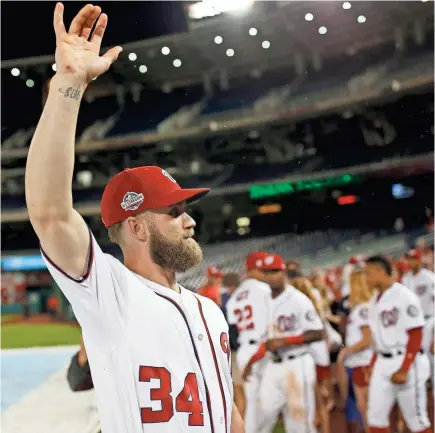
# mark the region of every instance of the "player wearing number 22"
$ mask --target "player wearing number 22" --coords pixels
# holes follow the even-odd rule
[[[427,433],[431,432],[427,409],[427,395],[425,385],[429,377],[429,359],[422,349],[422,341],[424,321],[423,312],[418,297],[402,284],[394,282],[392,267],[388,259],[382,256],[373,256],[367,260],[366,270],[368,283],[379,290],[371,299],[369,305],[369,325],[371,330],[373,346],[375,353],[372,362],[373,369],[370,380],[369,387],[367,419],[370,433],[389,433],[389,417],[393,406],[397,402],[407,425],[412,433]]]
[[[239,346],[236,359],[238,369],[245,378],[244,386],[246,406],[244,417],[246,433],[254,433],[257,429],[259,412],[257,403],[258,399],[259,386],[266,359],[261,360],[253,365],[248,378],[245,373],[250,359],[266,341],[268,326],[270,319],[271,289],[264,281],[264,275],[261,271],[263,259],[267,254],[263,252],[253,252],[247,258],[245,264],[245,279],[232,295],[227,304],[227,311],[228,323],[237,325]]]
[[[184,272],[202,261],[202,250],[193,238],[195,223],[187,213],[186,204],[205,195],[209,189],[182,189],[166,171],[154,166],[126,169],[110,180],[105,189],[101,202],[102,219],[111,239],[122,248],[124,263],[103,252],[81,216],[73,209],[72,186],[76,125],[82,94],[91,80],[105,72],[122,50],[117,46],[100,57],[99,51],[108,18],[98,6],[86,5],[73,20],[68,33],[63,22],[63,4],[57,3],[54,15],[57,72],[51,81],[48,97],[29,150],[26,173],[26,198],[31,223],[39,238],[48,269],[71,304],[81,327],[97,396],[102,431],[106,433],[172,433],[176,432],[243,433],[243,423],[233,407],[233,390],[230,369],[230,350],[228,342],[228,325],[219,308],[212,301],[192,293],[176,283],[175,272]]]

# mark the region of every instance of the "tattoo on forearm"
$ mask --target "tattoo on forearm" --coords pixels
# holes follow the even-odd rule
[[[78,101],[81,99],[82,91],[81,87],[79,86],[77,87],[69,87],[65,89],[61,88],[59,88],[59,92],[63,94],[65,98],[67,98],[74,99]]]

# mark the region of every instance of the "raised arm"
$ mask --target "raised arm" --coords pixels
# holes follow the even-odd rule
[[[25,182],[27,206],[31,223],[40,241],[43,250],[57,266],[74,278],[82,276],[86,268],[90,239],[88,229],[82,217],[73,209],[72,190],[72,182],[74,163],[76,125],[82,96],[89,82],[94,78],[104,73],[116,59],[121,51],[121,47],[115,47],[100,57],[99,53],[103,36],[107,25],[107,17],[98,6],[87,5],[76,15],[67,33],[63,20],[63,5],[57,2],[54,14],[54,27],[56,35],[56,60],[57,72],[51,81],[48,97],[29,149],[26,168]],[[91,37],[92,28],[96,22],[95,28]]]

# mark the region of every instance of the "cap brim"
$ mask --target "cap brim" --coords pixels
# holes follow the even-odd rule
[[[207,188],[196,188],[194,189],[181,189],[177,190],[162,198],[162,202],[160,207],[165,207],[174,205],[178,203],[186,201],[187,203],[191,203],[196,201],[208,194],[211,190]]]

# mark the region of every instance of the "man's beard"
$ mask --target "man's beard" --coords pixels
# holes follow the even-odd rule
[[[200,246],[193,238],[185,239],[182,238],[176,241],[172,241],[166,238],[158,229],[153,222],[149,222],[148,226],[150,235],[149,241],[151,258],[155,263],[163,268],[182,273],[195,266],[199,265],[203,259],[203,254]]]

